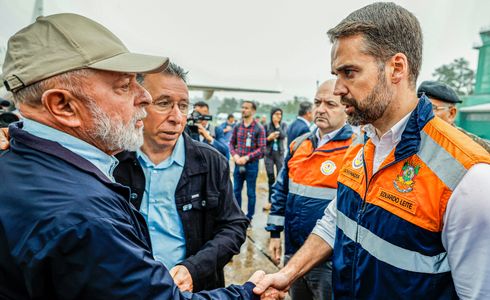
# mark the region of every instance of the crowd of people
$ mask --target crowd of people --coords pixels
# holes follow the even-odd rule
[[[10,37],[1,81],[12,94],[21,119],[1,132],[0,175],[0,299],[256,299],[282,299],[288,291],[292,299],[480,299],[490,298],[490,257],[486,251],[490,243],[490,185],[490,159],[488,143],[454,126],[453,122],[459,98],[446,84],[426,81],[416,88],[422,57],[422,32],[416,16],[397,4],[379,2],[355,10],[327,33],[331,43],[331,72],[337,78],[319,84],[313,101],[299,104],[297,119],[287,126],[281,108],[272,108],[269,121],[256,120],[257,103],[246,99],[241,105],[241,120],[237,124],[232,113],[223,124],[211,125],[207,102],[190,103],[185,70],[167,58],[130,52],[117,37],[97,22],[79,15],[66,13],[43,17]],[[285,266],[276,273],[255,272],[245,284],[225,287],[223,268],[239,251],[255,213],[257,175],[262,157],[267,172],[269,213],[266,229],[270,234],[269,254],[277,264],[283,258]],[[242,190],[246,181],[247,207],[242,207]],[[284,251],[280,234],[284,231]]]

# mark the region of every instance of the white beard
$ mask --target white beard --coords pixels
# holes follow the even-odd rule
[[[135,151],[141,147],[144,141],[143,136],[143,127],[138,128],[134,127],[137,121],[142,119],[147,116],[145,109],[142,108],[136,112],[128,124],[124,124],[120,118],[110,118],[99,106],[92,102],[91,101],[88,105],[94,120],[94,126],[93,137],[100,141],[102,141],[107,150],[112,151],[124,150],[131,151]]]

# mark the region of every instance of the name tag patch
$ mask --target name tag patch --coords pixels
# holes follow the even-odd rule
[[[397,207],[412,214],[415,214],[417,206],[417,203],[414,201],[400,196],[384,189],[380,188],[378,192],[377,197],[381,200]]]
[[[345,168],[342,170],[342,174],[351,179],[357,182],[357,183],[361,183],[363,175],[359,172],[357,172],[349,168]]]

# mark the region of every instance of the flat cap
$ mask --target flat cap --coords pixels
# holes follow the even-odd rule
[[[424,93],[425,93],[427,97],[436,99],[440,100],[444,102],[451,103],[453,104],[462,102],[457,95],[454,90],[445,84],[440,82],[434,81],[423,81],[420,85],[417,91],[418,98]]]

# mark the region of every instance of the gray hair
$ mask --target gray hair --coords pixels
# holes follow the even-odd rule
[[[186,71],[181,67],[178,65],[174,63],[170,62],[166,69],[160,73],[162,74],[171,76],[175,76],[181,79],[186,83],[187,83],[187,77],[188,71]],[[137,74],[136,81],[137,79],[138,83],[143,84],[144,80],[145,74]]]
[[[62,88],[69,91],[78,98],[83,98],[84,93],[84,87],[86,84],[85,79],[96,72],[95,70],[85,68],[66,72],[43,80],[32,84],[13,93],[13,96],[16,104],[26,104],[32,106],[36,106],[41,105],[41,100],[43,93],[47,90],[54,88]]]
[[[384,64],[390,58],[397,53],[402,53],[407,56],[409,71],[409,78],[410,82],[414,87],[420,71],[422,60],[422,52],[423,40],[420,25],[416,17],[410,12],[404,8],[393,3],[378,2],[366,6],[353,12],[339,23],[339,24],[327,32],[331,42],[335,42],[338,38],[361,34],[364,38],[365,42],[365,48],[363,52],[376,58]]]

